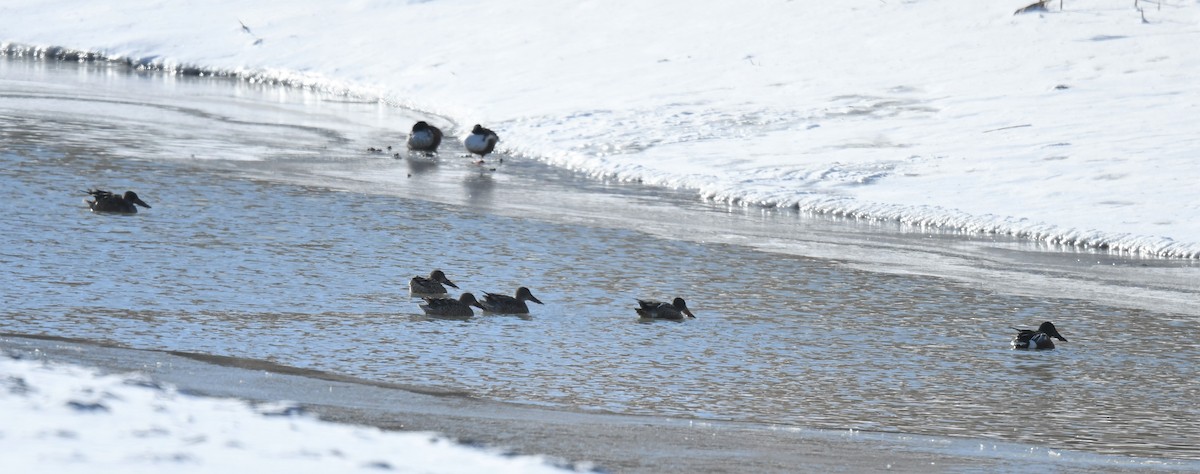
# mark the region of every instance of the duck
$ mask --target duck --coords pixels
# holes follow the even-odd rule
[[[497,134],[491,130],[483,127],[479,124],[475,124],[470,135],[464,139],[464,143],[465,147],[469,152],[480,156],[480,163],[485,156],[493,151],[496,145],[499,141]]]
[[[685,300],[677,296],[671,303],[638,299],[639,307],[635,309],[637,313],[641,318],[656,319],[683,320],[685,315],[691,318],[695,318],[694,314],[688,309]]]
[[[1052,339],[1056,338],[1067,343],[1067,339],[1060,335],[1054,325],[1051,322],[1047,321],[1041,324],[1036,331],[1027,329],[1013,328],[1019,332],[1014,338],[1011,343],[1014,348],[1023,349],[1054,349],[1055,346]]]
[[[425,303],[419,306],[427,315],[450,317],[473,317],[474,313],[471,307],[473,306],[483,308],[472,293],[464,292],[458,299],[448,298],[422,297]]]
[[[522,286],[516,290],[515,296],[510,296],[502,294],[490,293],[485,293],[481,305],[485,311],[493,313],[504,314],[525,314],[529,312],[528,306],[524,301],[531,301],[538,304],[545,304],[532,295],[531,291],[526,287]]]
[[[137,206],[148,208],[152,207],[141,200],[134,191],[127,191],[122,195],[118,195],[105,190],[91,189],[86,192],[94,199],[92,200],[84,200],[93,212],[119,213],[132,214],[138,213]]]
[[[448,292],[443,284],[458,289],[459,287],[445,276],[444,272],[440,270],[433,270],[430,274],[428,278],[419,276],[414,277],[409,281],[410,293],[416,295],[436,295],[447,294]]]
[[[407,146],[409,150],[426,152],[432,153],[436,151],[442,140],[443,134],[439,128],[430,125],[424,121],[418,121],[413,126],[407,141]]]

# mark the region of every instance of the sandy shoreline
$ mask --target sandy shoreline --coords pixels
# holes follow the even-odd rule
[[[957,440],[905,434],[825,431],[786,426],[578,412],[483,400],[461,392],[375,383],[348,377],[251,360],[125,348],[91,342],[53,337],[4,334],[0,336],[0,350],[10,356],[95,367],[106,373],[138,373],[177,387],[181,393],[202,396],[236,398],[256,402],[288,401],[300,405],[305,411],[327,421],[379,427],[386,430],[435,431],[467,444],[500,448],[516,454],[542,454],[561,461],[562,466],[616,472],[769,472],[814,471],[853,472],[892,470],[901,472],[962,471],[1001,472],[1023,470],[1030,462],[1051,466],[1060,471],[1132,471],[1150,468],[1187,469],[1186,465],[1076,453],[972,439]]]

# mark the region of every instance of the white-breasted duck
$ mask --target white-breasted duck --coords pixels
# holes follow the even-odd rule
[[[1014,348],[1023,349],[1054,349],[1055,346],[1052,339],[1056,338],[1066,343],[1067,339],[1060,335],[1054,325],[1051,322],[1047,321],[1041,324],[1037,330],[1013,328],[1019,332],[1014,338],[1011,343]]]
[[[464,139],[464,146],[469,152],[480,156],[480,163],[486,155],[492,152],[499,141],[497,134],[491,130],[483,127],[479,124],[475,124],[473,128],[471,134]]]
[[[413,126],[407,141],[407,147],[411,150],[431,153],[436,152],[443,138],[443,132],[438,128],[431,125],[424,121],[418,121]]]

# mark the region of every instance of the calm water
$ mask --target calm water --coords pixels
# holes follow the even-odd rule
[[[456,388],[500,400],[605,411],[997,439],[1102,453],[1200,459],[1199,332],[1196,313],[1160,311],[1138,305],[1102,304],[1088,296],[1092,281],[1079,277],[1078,291],[1040,288],[1043,273],[1000,286],[927,275],[936,271],[875,271],[865,260],[825,259],[756,249],[785,246],[821,225],[788,214],[720,210],[682,193],[590,180],[513,157],[494,172],[472,166],[452,148],[433,161],[366,153],[368,146],[401,145],[409,124],[423,116],[371,102],[209,79],[130,74],[118,68],[0,59],[0,183],[10,195],[1,217],[8,245],[1,249],[0,332],[55,335],[115,342],[130,347],[187,351],[260,359],[398,383]],[[425,318],[406,291],[407,278],[439,267],[468,292],[509,292],[525,284],[544,302],[527,317],[486,315],[462,321]],[[82,203],[84,188],[133,189],[154,207],[134,216],[94,215]],[[686,296],[698,319],[683,322],[640,323],[632,310],[634,298]],[[1051,319],[1069,340],[1054,351],[1028,352],[1009,350],[1010,325],[1033,325]],[[1196,290],[1148,285],[1133,290],[1179,306],[1195,300]],[[1117,273],[1162,265],[1187,276],[1198,273],[1192,263],[1122,262]],[[896,257],[849,235],[843,247],[885,261]],[[769,242],[742,233],[750,228],[771,228]]]

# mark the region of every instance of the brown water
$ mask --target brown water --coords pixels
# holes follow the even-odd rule
[[[2,219],[7,246],[1,251],[0,332],[84,338],[139,348],[174,350],[262,360],[388,382],[459,389],[497,400],[618,413],[991,439],[1086,452],[1200,460],[1199,342],[1195,263],[1035,248],[1029,244],[975,236],[931,235],[889,224],[847,222],[778,210],[732,209],[694,200],[690,193],[593,180],[512,156],[493,171],[473,165],[453,147],[434,160],[365,152],[368,147],[401,146],[408,125],[425,116],[371,102],[213,79],[131,74],[119,68],[0,59],[0,183],[10,194]],[[406,291],[407,278],[440,267],[466,291],[510,292],[523,284],[545,303],[526,317],[486,315],[460,321],[425,317]],[[81,202],[84,188],[133,189],[154,207],[133,216],[92,215]],[[698,318],[684,322],[639,322],[632,309],[635,298],[685,296]],[[1069,340],[1054,351],[1011,351],[1012,325],[1033,325],[1051,319]]]

